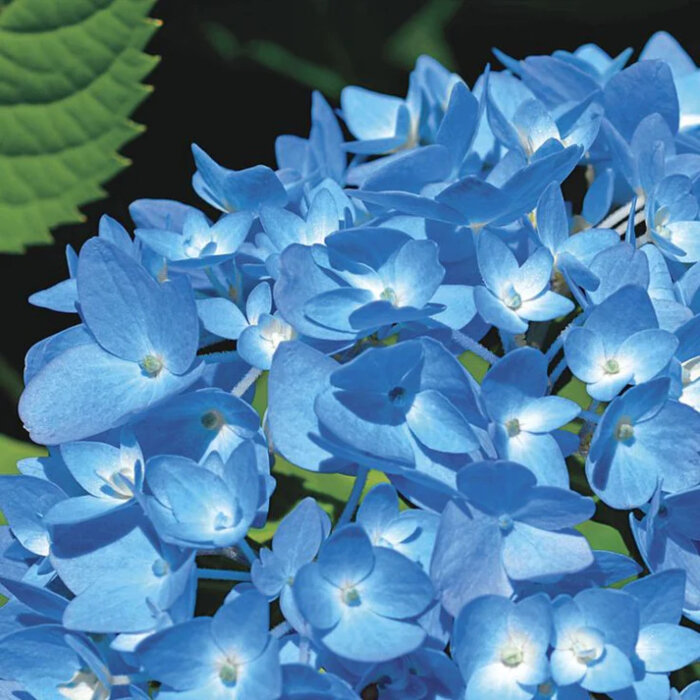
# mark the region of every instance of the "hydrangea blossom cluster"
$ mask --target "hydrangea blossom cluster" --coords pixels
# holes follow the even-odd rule
[[[28,350],[20,414],[33,441],[48,445],[48,456],[19,462],[19,475],[2,477],[1,582],[9,600],[0,611],[0,694],[44,700],[158,697],[162,700],[386,699],[577,700],[604,695],[617,700],[698,699],[700,683],[672,690],[668,674],[700,658],[700,521],[700,72],[674,38],[659,32],[629,67],[630,50],[612,58],[595,45],[518,60],[497,52],[505,71],[486,70],[472,87],[429,57],[418,58],[405,99],[347,86],[338,111],[314,93],[309,137],[281,136],[276,141],[277,166],[227,170],[195,145],[193,188],[209,207],[205,211],[175,201],[144,199],[132,203],[133,235],[109,216],[78,253],[68,247],[68,279],[31,297],[34,304],[75,316],[73,325]],[[336,521],[311,497],[301,500],[278,524],[268,547],[250,546],[250,530],[264,526],[276,497],[273,454],[309,471],[355,476],[353,491]],[[614,511],[626,511],[640,560],[592,548],[579,527],[592,519],[604,523]],[[213,616],[195,615],[195,603],[207,595],[202,579],[221,579],[228,593]],[[267,408],[262,422],[251,404],[258,377],[267,372]],[[479,382],[460,361],[475,355],[490,366]],[[567,201],[562,193],[573,180],[587,184],[585,197]],[[566,382],[587,397],[578,404],[560,393]],[[384,478],[360,500],[370,469]],[[220,569],[204,567],[217,554]]]

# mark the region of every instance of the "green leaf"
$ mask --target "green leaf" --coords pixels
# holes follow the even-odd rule
[[[154,67],[158,59],[141,51],[160,22],[147,16],[155,0],[15,0],[0,11],[0,154],[0,251],[21,252],[26,245],[52,242],[48,230],[56,225],[83,221],[79,206],[105,196],[101,185],[130,163],[116,151],[142,131],[142,127],[127,118],[152,89],[140,82]]]
[[[466,351],[457,357],[461,364],[462,364],[478,383],[481,383],[490,366],[488,362],[470,351]]]
[[[616,528],[590,520],[576,526],[576,529],[584,535],[588,541],[592,549],[602,550],[614,552],[629,556],[631,555],[619,531]]]

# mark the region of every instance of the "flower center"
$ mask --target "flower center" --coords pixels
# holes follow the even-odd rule
[[[584,638],[583,640],[577,639],[573,645],[572,650],[578,662],[587,665],[591,664],[594,661],[600,656],[602,650],[597,647],[592,641]]]
[[[538,695],[549,698],[553,696],[555,691],[554,683],[548,681],[540,684],[537,688]]]
[[[512,291],[505,297],[504,302],[507,307],[512,310],[518,310],[522,305],[522,299],[520,295],[516,292]]]
[[[513,527],[513,521],[511,516],[507,514],[504,514],[498,517],[498,525],[501,530],[505,532],[510,531]]]
[[[169,564],[163,559],[158,559],[154,561],[151,568],[154,575],[158,577],[163,577],[168,573],[169,569]]]
[[[619,441],[624,442],[628,441],[632,439],[634,435],[634,428],[629,419],[623,417],[618,423],[615,430],[615,438]]]
[[[231,514],[220,511],[215,515],[214,521],[214,530],[221,530],[231,528],[233,525],[233,518]]]
[[[616,359],[612,358],[606,361],[603,366],[605,373],[610,374],[616,374],[620,372],[620,368],[619,364]]]
[[[405,401],[406,394],[406,390],[401,386],[397,386],[388,391],[388,397],[390,402],[395,404],[400,405]]]
[[[229,686],[236,685],[238,674],[237,666],[233,663],[227,662],[221,666],[219,673],[219,677],[223,684]]]
[[[398,299],[396,294],[393,288],[389,287],[385,287],[379,295],[381,300],[387,301],[393,305],[393,306],[397,306]]]
[[[518,418],[514,418],[509,420],[505,424],[505,426],[508,437],[514,437],[521,433],[521,429],[520,424]]]
[[[361,602],[359,593],[355,587],[351,587],[344,590],[342,594],[342,601],[347,605],[353,607],[358,606]]]
[[[220,429],[225,422],[224,418],[220,411],[212,409],[203,414],[201,418],[201,424],[205,429],[214,431]]]
[[[510,668],[516,667],[522,663],[524,659],[523,649],[513,644],[509,644],[502,649],[501,654],[501,660],[504,665]]]
[[[144,357],[141,362],[140,365],[142,369],[148,376],[153,377],[157,376],[163,368],[163,361],[158,355],[149,354]]]

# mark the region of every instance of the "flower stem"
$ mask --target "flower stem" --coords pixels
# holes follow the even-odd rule
[[[357,475],[354,482],[350,496],[337,522],[336,528],[350,521],[359,501],[362,492],[366,483],[369,470],[365,467],[358,466]]]
[[[613,211],[608,217],[598,224],[596,228],[613,228],[618,224],[626,219],[632,210],[634,200]],[[645,204],[645,200],[644,196],[638,196],[636,201],[635,210],[643,208]]]
[[[600,417],[599,415],[589,410],[581,410],[581,411],[578,417],[583,419],[589,424],[597,424]]]
[[[246,539],[241,539],[236,545],[241,551],[251,565],[255,561],[257,560],[257,555],[250,545],[244,540]]]
[[[566,368],[567,364],[566,357],[563,357],[557,365],[556,365],[549,378],[549,383],[552,388],[556,382]]]
[[[465,334],[456,330],[452,330],[452,339],[464,349],[472,352],[492,365],[498,361],[499,357],[486,348],[477,341]]]
[[[231,392],[235,397],[240,397],[252,386],[262,373],[262,370],[252,366],[248,371],[234,387]]]
[[[283,621],[274,627],[270,632],[272,636],[278,639],[284,635],[291,630],[291,625],[287,621]]]
[[[203,568],[199,568],[197,571],[198,578],[214,580],[235,581],[251,581],[251,576],[250,572]]]

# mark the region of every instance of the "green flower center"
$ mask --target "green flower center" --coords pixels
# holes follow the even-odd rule
[[[390,287],[386,287],[380,294],[380,299],[388,302],[395,306],[397,305],[397,296],[394,290]]]
[[[238,675],[237,665],[230,663],[226,663],[219,669],[219,677],[223,684],[228,686],[232,686],[236,684]]]
[[[514,292],[509,293],[504,300],[505,305],[511,310],[515,310],[519,309],[522,305],[522,298],[517,292],[513,291]]]
[[[140,365],[142,369],[148,376],[153,377],[157,376],[163,368],[163,361],[158,355],[149,354],[144,357],[141,362]]]
[[[514,437],[521,433],[521,429],[520,424],[518,418],[514,418],[509,420],[505,424],[505,426],[508,437]]]
[[[501,660],[504,665],[510,668],[516,667],[523,662],[524,656],[522,649],[512,644],[503,648],[501,652]]]
[[[615,430],[615,437],[618,441],[625,442],[631,440],[634,436],[634,427],[629,420],[622,418],[618,423]]]
[[[351,588],[345,589],[342,594],[342,599],[345,604],[352,607],[358,606],[360,603],[360,595],[356,588],[352,587]]]
[[[607,374],[616,374],[620,372],[620,368],[619,364],[616,359],[612,358],[606,361],[603,366],[604,370]]]

